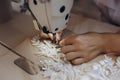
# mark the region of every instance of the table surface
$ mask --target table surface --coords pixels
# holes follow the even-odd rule
[[[70,18],[70,21],[68,25],[69,25],[67,29],[67,30],[64,31],[64,33],[63,37],[67,37],[72,35],[74,34],[78,34],[88,32],[94,32],[92,31],[99,32],[112,32],[114,33],[120,30],[120,28],[106,23],[101,22],[91,19],[84,17],[80,15],[76,15],[72,14]],[[10,67],[11,69],[8,70],[6,66],[5,68],[3,65],[0,65],[1,66],[3,67],[1,68],[5,71],[4,72],[6,75],[2,76],[3,80],[8,80],[4,77],[7,75],[8,75],[11,76],[9,75],[15,74],[17,78],[18,77],[21,77],[19,76],[24,75],[31,78],[31,79],[32,80],[44,80],[42,76],[41,77],[40,72],[38,75],[34,75],[34,76],[26,74],[24,71],[20,71],[22,70],[17,68],[19,67],[15,67],[15,64],[14,66],[13,61],[17,58],[19,57],[13,56],[15,54],[13,54],[9,52],[10,53],[5,56],[2,57],[4,58],[3,61],[1,57],[1,61],[0,64],[2,64],[1,63]],[[25,37],[28,39],[24,39],[24,41],[14,48],[18,51],[19,51],[20,54],[28,58],[33,61],[36,61],[36,57],[35,59],[34,54],[36,51],[36,49],[32,47],[31,43],[30,42],[31,38],[27,37],[29,38]],[[14,19],[18,19],[16,20],[20,21],[18,20],[22,18],[25,17],[25,14],[23,17],[20,13],[20,15],[16,16],[17,18]],[[104,56],[99,56],[99,59],[97,58],[93,61],[96,61],[102,59],[103,57]],[[14,21],[11,23],[9,24],[13,25]],[[29,18],[29,17],[27,18],[31,20],[29,21],[33,20]],[[27,25],[27,28],[29,28],[29,25]],[[5,28],[8,30],[9,30],[9,28]],[[1,71],[0,74],[3,74]],[[8,63],[8,59],[9,57],[9,61]],[[17,16],[21,16],[22,17],[19,17]],[[17,30],[19,30],[18,27]],[[13,73],[11,74],[11,71]],[[14,71],[11,70],[16,70]],[[30,79],[26,79],[29,80],[30,80]],[[8,24],[7,25],[8,27]],[[10,72],[7,72],[8,71]]]

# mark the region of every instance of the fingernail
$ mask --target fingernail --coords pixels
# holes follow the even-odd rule
[[[49,33],[48,34],[49,37],[52,41],[53,39],[53,34]]]
[[[61,46],[63,46],[64,39],[60,41],[59,44]]]

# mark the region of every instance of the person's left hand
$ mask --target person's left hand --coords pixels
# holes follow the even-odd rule
[[[103,38],[104,34],[92,33],[87,33],[85,34],[84,34],[72,36],[62,40],[60,43],[60,44],[62,47],[61,49],[62,51],[65,55],[67,59],[68,60],[72,62],[72,64],[76,65],[84,63],[89,61],[96,57],[101,53],[105,51],[105,46],[107,45],[106,42],[107,41],[105,37],[104,36]]]

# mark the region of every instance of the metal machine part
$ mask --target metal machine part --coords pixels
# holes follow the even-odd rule
[[[70,14],[71,9],[73,4],[73,0],[25,0],[25,1],[24,5],[25,4],[32,15],[37,24],[36,26],[35,26],[37,30],[42,29],[47,33],[53,33],[53,34],[55,38],[55,34],[61,31],[66,28],[67,24],[66,23],[68,22]],[[38,73],[37,70],[38,72],[39,65],[37,65],[33,63],[28,59],[27,59],[23,56],[22,56],[18,53],[9,47],[2,43],[0,44],[5,47],[12,52],[17,55],[21,57],[22,58],[17,59],[15,62],[16,66],[17,65],[25,71],[29,73],[30,74],[34,75]],[[16,1],[18,0],[13,0]]]
[[[25,58],[21,57],[17,59],[14,61],[14,63],[26,72],[32,75],[34,75],[38,74],[41,68],[41,67],[38,66],[40,65],[37,65],[31,61]]]
[[[52,43],[56,43],[56,33],[53,34],[53,39]]]
[[[38,74],[39,70],[40,72],[41,67],[38,67],[40,66],[36,64],[25,57],[21,55],[19,55],[21,54],[17,52],[4,43],[1,41],[0,40],[0,45],[1,45],[7,49],[15,54],[20,57],[21,58],[19,58],[14,61],[15,64],[28,73],[32,75]]]
[[[60,32],[66,28],[67,27],[67,23],[68,23],[71,10],[71,9],[73,5],[73,0],[61,0],[63,1],[59,0],[24,0],[24,6],[21,7],[23,8],[22,12],[26,11],[26,7],[30,12],[31,14],[34,19],[33,22],[36,29],[36,30],[40,31],[40,29],[42,29],[44,33],[52,33],[54,38],[53,41],[54,42],[56,42],[56,33]]]
[[[4,47],[13,53],[20,57],[21,58],[19,58],[13,62],[25,71],[30,74],[33,75],[37,74],[40,70],[40,69],[39,65],[36,64],[31,61],[25,57],[21,55],[20,54],[20,53],[16,51],[12,48],[6,44],[4,42],[0,41],[0,45]],[[5,23],[11,20],[13,16],[12,5],[11,7],[11,2],[10,1],[12,0],[0,0],[0,24],[1,24]]]

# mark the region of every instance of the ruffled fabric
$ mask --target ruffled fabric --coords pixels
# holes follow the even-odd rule
[[[85,63],[81,65],[75,66],[71,65],[71,63],[67,61],[65,57],[64,58],[64,54],[62,54],[60,50],[61,50],[59,46],[51,43],[51,42],[47,40],[41,41],[33,39],[32,41],[32,45],[37,48],[39,49],[37,53],[39,58],[40,66],[42,67],[44,78],[48,79],[49,77],[49,80],[119,80],[120,78],[120,58],[117,59],[117,62],[113,61],[112,58],[108,57],[109,56],[104,55],[104,59],[97,62],[91,63]]]

